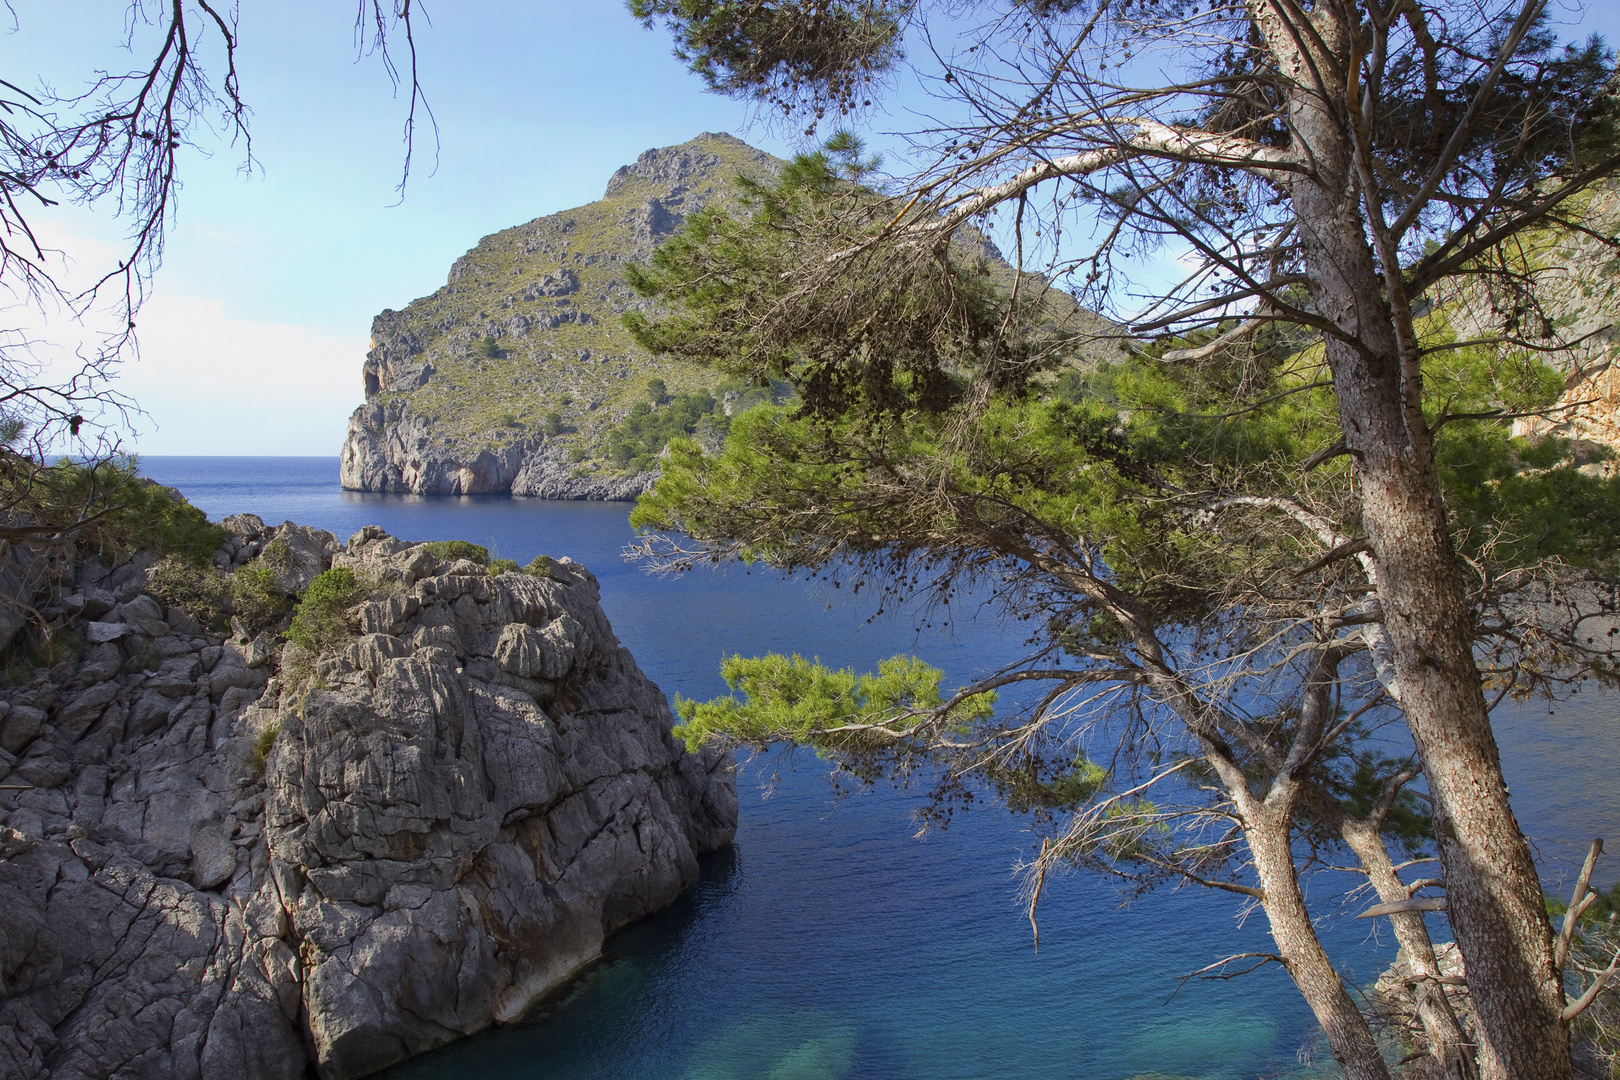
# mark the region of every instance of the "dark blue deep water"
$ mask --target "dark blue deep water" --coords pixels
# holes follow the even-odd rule
[[[839,798],[815,757],[753,760],[740,780],[741,818],[735,846],[705,860],[703,881],[669,909],[610,938],[607,958],[521,1023],[494,1029],[389,1071],[390,1080],[1120,1080],[1138,1077],[1236,1077],[1323,1072],[1308,1013],[1284,974],[1269,969],[1229,983],[1190,982],[1176,995],[1177,977],[1225,955],[1266,947],[1263,916],[1243,917],[1236,897],[1170,889],[1132,899],[1113,884],[1084,874],[1050,882],[1040,908],[1041,948],[1035,953],[1012,868],[1031,842],[1019,818],[991,809],[960,815],[948,830],[914,839],[917,793],[883,788]],[[1019,638],[963,613],[949,630],[913,615],[867,621],[871,606],[821,582],[788,581],[738,567],[657,579],[623,562],[629,505],[504,499],[363,495],[339,490],[337,458],[148,458],[142,471],[181,490],[213,519],[244,511],[329,529],[343,538],[370,523],[408,540],[466,539],[524,563],[540,552],[582,561],[600,578],[603,604],[618,635],[665,693],[705,698],[725,691],[717,670],[722,654],[794,651],[837,665],[868,667],[896,652],[913,652],[958,682],[1017,655]],[[1613,699],[1593,696],[1548,710],[1544,702],[1498,716],[1498,732],[1518,814],[1537,844],[1549,883],[1570,877],[1592,835],[1620,838],[1620,730]],[[1369,983],[1392,953],[1373,927],[1344,917],[1325,925],[1327,944],[1353,981]]]

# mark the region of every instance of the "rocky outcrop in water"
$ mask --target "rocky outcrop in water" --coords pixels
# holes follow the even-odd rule
[[[367,585],[366,599],[347,611],[348,640],[315,655],[276,645],[270,634],[222,637],[147,593],[148,555],[111,571],[90,563],[43,603],[54,613],[72,612],[88,646],[8,688],[0,717],[0,1075],[10,1078],[238,1078],[357,1077],[517,1014],[599,954],[606,934],[663,906],[698,877],[696,856],[730,842],[737,803],[728,759],[687,754],[671,737],[668,704],[613,636],[586,568],[561,560],[543,574],[500,573],[365,529],[344,547],[326,532],[238,517],[216,562],[241,565],[279,538],[278,586],[294,592],[330,565],[351,568]]]

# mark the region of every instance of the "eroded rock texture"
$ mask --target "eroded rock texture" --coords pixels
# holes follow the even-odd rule
[[[329,562],[351,566],[377,587],[350,615],[355,638],[309,667],[285,668],[270,641],[208,636],[184,610],[166,609],[143,591],[147,561],[83,571],[66,608],[87,611],[101,641],[11,693],[0,717],[0,1075],[9,1078],[297,1078],[311,1061],[323,1078],[357,1077],[516,1014],[599,953],[605,934],[666,904],[698,877],[696,855],[730,842],[737,814],[729,760],[689,756],[670,738],[668,704],[618,644],[597,602],[596,580],[581,566],[562,561],[548,577],[490,573],[365,529],[344,550],[330,535],[289,525],[273,531],[244,516],[217,562],[243,562],[278,534],[296,554],[288,575],[299,588]]]

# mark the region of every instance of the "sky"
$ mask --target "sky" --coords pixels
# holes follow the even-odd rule
[[[453,260],[491,232],[600,198],[610,174],[648,148],[683,142],[704,131],[726,131],[784,157],[797,147],[784,133],[753,122],[748,105],[712,95],[674,58],[665,32],[645,30],[614,0],[425,0],[431,25],[418,28],[421,79],[439,126],[439,146],[424,129],[403,200],[398,193],[405,108],[376,57],[356,57],[352,4],[346,0],[241,0],[238,65],[242,91],[251,107],[252,169],[244,171],[245,147],[222,139],[182,158],[183,184],[163,263],[139,320],[139,357],[122,366],[115,388],[142,408],[123,433],[126,447],[145,454],[337,455],[349,413],[363,401],[361,373],[372,317],[439,288]],[[13,0],[15,25],[0,24],[0,59],[9,80],[43,78],[64,92],[84,83],[93,69],[128,70],[140,55],[141,27],[135,27],[136,54],[122,50],[128,0]],[[63,206],[33,215],[49,242],[67,256],[69,279],[117,261],[124,225],[106,212]],[[875,148],[895,154],[899,142],[883,132],[911,126],[928,99],[903,80],[863,132]],[[1568,37],[1594,30],[1620,41],[1620,3],[1593,0],[1584,13],[1562,0]],[[83,331],[57,316],[46,333],[62,342]]]

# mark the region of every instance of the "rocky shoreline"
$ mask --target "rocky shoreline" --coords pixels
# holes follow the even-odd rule
[[[236,1077],[349,1080],[515,1016],[599,955],[605,935],[666,905],[698,878],[697,855],[729,844],[736,828],[736,785],[728,757],[689,754],[671,737],[669,705],[611,633],[590,571],[567,560],[504,573],[366,528],[349,541],[290,523],[271,529],[247,514],[226,521],[231,536],[213,558],[222,570],[251,564],[276,543],[280,587],[297,596],[330,567],[350,571],[366,592],[342,613],[347,632],[313,654],[265,633],[213,633],[183,608],[152,595],[149,553],[112,568],[89,561],[58,574],[32,604],[78,630],[81,646],[46,669],[15,670],[0,711],[0,1074],[9,1078]]]

